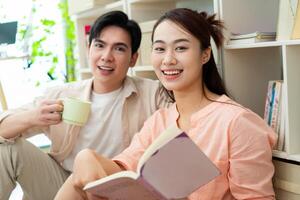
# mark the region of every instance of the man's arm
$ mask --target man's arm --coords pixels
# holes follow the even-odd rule
[[[47,126],[57,124],[61,121],[61,113],[63,109],[63,106],[60,100],[43,100],[39,106],[33,109],[13,114],[5,118],[0,124],[0,136],[7,139],[11,139],[16,137],[31,128],[38,126]]]

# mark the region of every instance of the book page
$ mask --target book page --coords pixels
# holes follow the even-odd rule
[[[140,159],[138,163],[137,169],[137,173],[140,173],[140,170],[141,168],[148,159],[150,157],[159,149],[167,143],[178,135],[182,133],[182,129],[181,131],[176,125],[173,125],[168,128],[156,138],[150,146],[146,149],[144,153]]]
[[[94,187],[99,185],[103,183],[111,181],[115,179],[127,177],[128,179],[132,179],[135,180],[139,177],[138,176],[135,172],[131,171],[122,171],[111,175],[97,180],[89,183],[85,186],[83,190],[87,190]]]
[[[95,196],[100,197],[111,200],[157,200],[157,198],[142,185],[139,181],[126,177],[122,177],[115,179],[90,188],[86,190],[87,192],[92,194]]]

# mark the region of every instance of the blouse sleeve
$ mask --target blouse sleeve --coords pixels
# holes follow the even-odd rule
[[[272,149],[276,143],[277,138],[276,135],[271,128],[267,126],[265,122],[257,115],[250,111],[245,111],[238,115],[232,122],[231,127],[229,150],[229,162],[230,166],[228,174],[229,184],[231,192],[236,199],[274,199],[274,194],[272,182],[272,178],[274,174],[274,167],[272,163]]]

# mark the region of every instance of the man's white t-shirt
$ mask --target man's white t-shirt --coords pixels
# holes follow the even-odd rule
[[[69,171],[73,171],[73,164],[75,157],[79,151],[86,148],[93,149],[98,153],[107,157],[111,158],[123,151],[125,147],[123,145],[123,138],[122,119],[121,121],[122,114],[122,110],[125,99],[121,99],[121,93],[123,88],[119,88],[119,89],[111,92],[103,94],[99,94],[92,92],[91,99],[91,113],[86,125],[81,128],[80,133],[78,137],[77,142],[73,150],[67,158],[63,162],[63,167]]]

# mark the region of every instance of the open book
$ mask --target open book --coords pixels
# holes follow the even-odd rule
[[[186,134],[175,126],[172,126],[163,132],[146,150],[139,161],[137,168],[137,173],[130,171],[123,171],[95,181],[87,184],[84,188],[84,190],[97,196],[105,197],[111,200],[130,200],[181,199],[186,197],[199,188],[213,179],[221,173],[212,162]]]

